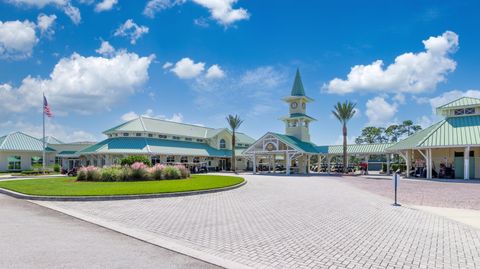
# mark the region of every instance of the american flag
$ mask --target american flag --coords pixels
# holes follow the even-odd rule
[[[51,111],[50,107],[45,96],[43,96],[44,98],[44,107],[43,105],[44,110],[44,114],[48,116],[48,117],[52,117],[53,115]]]

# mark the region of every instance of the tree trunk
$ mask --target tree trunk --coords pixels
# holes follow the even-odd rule
[[[235,147],[236,141],[235,136],[235,132],[233,129],[232,140],[232,152],[231,156],[232,156],[231,164],[232,166],[231,170],[234,172],[236,171],[236,167],[235,152]]]
[[[345,123],[343,126],[343,167],[344,173],[347,173],[348,169],[347,164],[347,128]]]

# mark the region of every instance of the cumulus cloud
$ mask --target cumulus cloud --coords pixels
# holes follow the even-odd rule
[[[118,2],[118,0],[103,0],[103,1],[98,3],[95,7],[95,11],[98,12],[107,11],[112,9]]]
[[[368,100],[366,104],[366,111],[365,113],[368,118],[368,125],[375,126],[385,126],[390,123],[393,118],[398,110],[398,104],[391,104],[386,101],[383,97],[375,97],[375,98]]]
[[[116,51],[114,47],[110,45],[111,44],[107,41],[102,41],[101,44],[100,48],[99,48],[96,50],[95,51],[99,54],[106,57],[110,57],[114,55]]]
[[[114,35],[117,36],[121,36],[130,38],[130,42],[132,45],[136,44],[137,39],[138,39],[143,35],[149,32],[149,28],[145,26],[139,26],[138,24],[134,23],[132,19],[128,19],[124,24],[120,25],[118,29],[115,31]]]
[[[41,107],[41,97],[43,91],[48,98],[53,110],[66,113],[75,112],[82,114],[90,114],[95,112],[108,110],[114,105],[128,96],[134,94],[148,79],[148,69],[155,56],[141,57],[137,54],[121,51],[111,58],[97,57],[87,57],[74,53],[68,58],[63,58],[56,64],[48,79],[28,76],[24,78],[20,86],[14,89],[10,86],[2,86],[0,94],[17,101],[17,106],[22,108],[22,111]],[[0,109],[6,112],[13,110],[7,103],[1,101]]]
[[[165,9],[171,8],[175,6],[184,4],[187,0],[151,0],[149,1],[148,1],[144,9],[143,14],[148,17],[153,18],[155,17],[155,14]]]
[[[214,63],[207,71],[206,78],[209,79],[219,79],[225,77],[225,73],[224,72],[219,65],[215,64]]]
[[[30,57],[32,53],[34,47],[38,41],[35,30],[36,26],[34,23],[27,21],[8,21],[4,22],[0,21],[0,58],[7,59],[22,59]]]
[[[80,12],[78,8],[72,5],[70,0],[6,0],[6,2],[20,6],[40,8],[44,8],[45,6],[50,5],[54,6],[62,10],[71,19],[74,24],[79,24],[81,21],[81,16]]]
[[[57,16],[53,14],[51,15],[40,14],[37,18],[37,26],[40,30],[41,34],[51,35],[55,32],[54,31],[52,28],[52,27],[54,23],[57,18]]]
[[[142,115],[141,113],[142,116],[147,117],[156,118],[175,122],[182,123],[184,118],[182,114],[180,113],[175,113],[170,117],[160,114],[155,114],[153,110],[151,109],[147,109]],[[122,121],[129,121],[138,118],[139,116],[140,115],[133,111],[131,111],[122,115],[121,118]]]
[[[161,67],[164,69],[168,69],[172,67],[173,65],[173,63],[169,62],[165,62],[165,64]]]
[[[462,91],[458,90],[454,90],[446,92],[436,97],[427,99],[432,107],[432,111],[435,111],[437,107],[444,105],[450,102],[460,98],[463,97],[467,97],[480,98],[480,90],[476,90],[472,89],[473,90]]]
[[[191,59],[187,57],[178,61],[175,65],[171,70],[173,72],[180,78],[183,79],[191,79],[197,77],[204,71],[205,67],[205,63],[201,62],[196,63]]]
[[[441,36],[431,37],[423,41],[425,51],[418,53],[406,53],[396,57],[394,62],[385,68],[382,60],[375,61],[369,65],[357,65],[353,67],[345,80],[338,78],[332,80],[322,87],[330,93],[342,94],[351,93],[357,91],[375,91],[413,93],[419,93],[435,89],[438,83],[445,81],[447,74],[455,70],[456,66],[456,62],[451,59],[451,54],[457,50],[459,43],[457,34],[450,31],[446,31]]]
[[[254,69],[248,70],[241,76],[240,80],[241,84],[246,86],[251,85],[257,85],[261,87],[274,88],[286,81],[285,73],[279,71],[272,66],[262,66]]]
[[[210,13],[211,18],[216,21],[221,25],[228,26],[238,21],[243,20],[249,19],[250,15],[246,9],[242,8],[233,8],[233,5],[239,1],[237,0],[193,0],[191,1],[207,9]],[[143,13],[148,17],[153,18],[157,12],[166,9],[176,6],[184,4],[187,0],[150,0],[147,4],[145,8]],[[206,25],[206,22],[201,23],[202,26]]]

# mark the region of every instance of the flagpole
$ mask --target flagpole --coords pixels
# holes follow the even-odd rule
[[[43,92],[42,106],[43,124],[43,158],[42,160],[43,172],[45,175],[46,161],[46,149],[45,132],[45,118],[44,103],[45,97]]]

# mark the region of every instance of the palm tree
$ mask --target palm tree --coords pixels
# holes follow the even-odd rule
[[[232,164],[232,168],[231,170],[235,172],[236,168],[235,163],[235,153],[236,135],[236,131],[240,126],[243,122],[243,121],[238,115],[232,116],[234,115],[228,115],[228,117],[226,117],[226,119],[229,125],[232,132],[232,158],[231,156]]]
[[[334,110],[332,110],[333,115],[340,121],[343,127],[342,131],[343,135],[343,160],[344,172],[345,174],[348,170],[347,165],[347,124],[350,119],[354,116],[356,112],[355,108],[356,104],[349,101],[346,101],[343,103],[338,102],[334,107]]]

